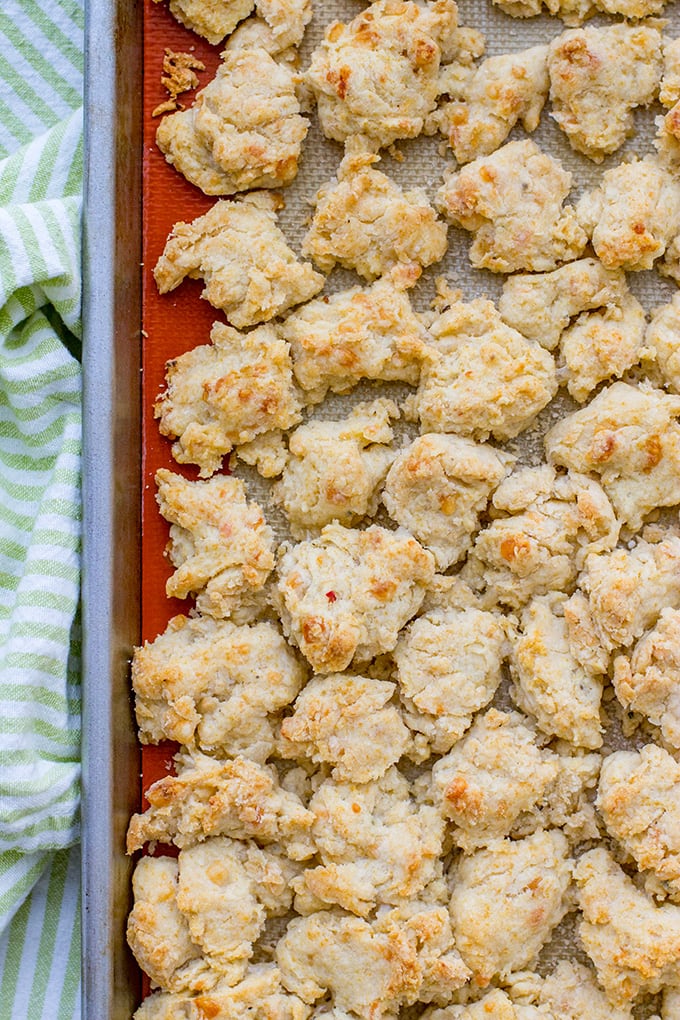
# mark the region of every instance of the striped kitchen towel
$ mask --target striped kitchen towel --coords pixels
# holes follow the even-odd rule
[[[80,220],[81,216],[83,0],[2,0],[0,15],[0,1020],[73,1020],[80,1012],[78,816],[79,788],[80,710],[78,606],[80,522]]]

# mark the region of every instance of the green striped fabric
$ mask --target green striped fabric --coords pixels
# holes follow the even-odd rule
[[[2,0],[0,12],[0,1020],[71,1020],[79,1015],[80,964],[78,823],[80,726],[79,634],[78,617],[80,518],[80,231],[82,171],[82,94],[83,0]]]

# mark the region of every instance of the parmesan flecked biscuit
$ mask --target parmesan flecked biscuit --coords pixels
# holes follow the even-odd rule
[[[572,147],[597,162],[618,149],[633,130],[633,108],[650,104],[657,94],[662,65],[661,36],[657,29],[646,25],[617,24],[604,27],[568,30],[551,42],[548,60],[552,116],[567,136]]]
[[[390,419],[399,417],[399,408],[391,401],[384,398],[372,402],[356,404],[345,420],[317,420],[309,422],[294,431],[289,440],[289,455],[281,480],[273,489],[273,497],[284,509],[294,538],[302,538],[334,521],[347,525],[357,524],[364,516],[373,516],[377,510],[380,487],[395,456],[390,444],[393,437]]]
[[[415,137],[422,131],[425,119],[434,108],[439,90],[439,71],[441,61],[466,60],[466,47],[471,41],[470,33],[459,32],[456,4],[450,0],[419,4],[406,0],[378,0],[347,24],[335,21],[327,27],[323,41],[313,54],[306,78],[315,94],[321,127],[327,137],[342,142],[352,135],[365,135],[382,148],[398,139]],[[478,32],[472,40],[476,57],[483,49],[483,41]]]
[[[180,22],[215,45],[233,32],[237,25],[255,9],[268,28],[273,44],[269,52],[274,53],[300,43],[306,26],[312,17],[312,0],[170,0],[169,6],[172,13]]]
[[[286,634],[300,649],[316,672],[340,672],[354,660],[364,662],[395,647],[400,630],[419,609],[427,587],[434,575],[434,557],[404,531],[391,532],[375,525],[362,532],[332,523],[324,528],[319,538],[283,548],[278,567],[278,579],[273,596]]]
[[[312,301],[293,312],[280,327],[280,334],[290,343],[295,377],[310,402],[319,403],[329,389],[335,393],[346,393],[363,378],[388,382],[399,381],[417,385],[428,338],[423,324],[413,311],[408,297],[400,280],[388,274],[367,288],[357,287]]]
[[[301,420],[299,396],[293,380],[292,367],[288,344],[278,337],[273,326],[265,325],[245,334],[216,321],[211,330],[211,344],[199,346],[168,363],[165,389],[156,402],[154,410],[162,434],[176,438],[172,454],[178,462],[198,464],[201,477],[207,477],[220,468],[224,456],[237,446],[273,430],[290,428]]]
[[[614,661],[613,685],[619,700],[624,707],[647,717],[651,723],[660,727],[664,740],[673,747],[680,749],[680,612],[677,607],[680,603],[680,595],[674,592],[670,595],[675,608],[662,608],[655,627],[641,637],[629,655],[618,655]]]
[[[370,152],[359,151],[350,148],[337,170],[337,177],[323,186],[316,195],[314,217],[302,245],[302,255],[309,256],[322,271],[328,273],[337,265],[354,270],[365,279],[372,281],[398,267],[404,280],[415,284],[423,268],[440,260],[447,250],[447,225],[437,217],[424,189],[416,188],[404,191],[384,173],[371,167],[380,158]]]
[[[492,302],[483,298],[467,303],[457,300],[430,325],[431,345],[422,369],[419,389],[413,402],[423,432],[454,432],[483,441],[492,435],[499,441],[514,437],[523,430],[553,397],[558,387],[554,362],[548,352],[504,323]]]
[[[680,293],[676,293],[669,304],[663,305],[654,310],[645,337],[645,345],[649,353],[654,359],[654,367],[660,374],[662,384],[676,394],[680,393]]]
[[[284,986],[310,1004],[330,993],[332,1004],[364,1020],[379,1020],[397,1015],[400,1006],[422,1001],[447,1002],[455,990],[465,984],[470,973],[455,948],[448,912],[445,908],[422,905],[416,901],[406,908],[396,908],[380,914],[372,922],[337,911],[319,911],[308,917],[293,919],[275,951]]]
[[[438,194],[438,206],[450,222],[474,234],[474,240],[469,253],[473,267],[504,273],[526,270],[541,272],[555,269],[560,263],[576,259],[582,254],[588,239],[571,206],[563,204],[570,190],[572,177],[553,157],[541,151],[532,140],[509,142],[491,155],[476,159],[458,172],[448,174]]]
[[[482,988],[496,976],[502,977],[533,964],[540,950],[570,906],[567,894],[572,868],[566,839],[560,831],[552,830],[539,832],[520,840],[497,839],[487,848],[461,858],[454,870],[451,914],[457,947],[464,961],[473,973],[473,981]]]
[[[161,295],[173,290],[187,277],[204,279],[205,287],[202,296],[213,306],[223,310],[234,327],[242,328],[266,321],[313,297],[324,285],[324,277],[314,271],[310,264],[298,261],[277,225],[275,208],[277,199],[267,192],[257,192],[233,201],[219,201],[204,215],[189,223],[179,221],[175,224],[154,270],[154,276]]]
[[[439,753],[449,751],[470,725],[475,712],[490,702],[502,679],[502,663],[509,649],[502,617],[470,607],[458,609],[433,609],[419,617],[403,632],[392,654],[406,723],[414,732],[424,735],[433,751]]]
[[[167,740],[196,745],[203,750],[244,756],[262,762],[272,753],[275,743],[273,728],[283,708],[293,701],[306,680],[307,671],[274,625],[264,622],[245,627],[205,617],[193,618],[179,616],[172,618],[163,634],[135,650],[132,665],[132,682],[136,697],[136,715],[142,743],[156,743]]]
[[[578,890],[578,900],[583,916],[579,929],[581,940],[596,969],[598,978],[613,1005],[619,1008],[631,1003],[640,992],[655,993],[665,986],[680,987],[680,907],[669,904],[657,906],[653,900],[638,889],[602,846],[584,853],[573,871]]]
[[[676,903],[680,900],[680,800],[677,793],[680,788],[680,766],[666,750],[654,744],[647,744],[638,751],[617,751],[606,758],[601,769],[597,805],[608,831],[635,861],[639,869],[650,873],[653,892],[657,895],[667,896]]]
[[[395,687],[394,683],[350,674],[335,674],[328,677],[315,676],[301,692],[293,707],[293,714],[282,721],[279,754],[286,758],[302,759],[306,757],[315,762],[333,765],[333,778],[361,783],[380,778],[407,750],[409,743],[409,732],[396,705],[392,703]]]
[[[476,69],[457,64],[444,70],[440,87],[451,98],[428,120],[428,130],[436,129],[446,136],[458,163],[463,164],[482,156],[489,155],[502,145],[516,123],[520,122],[528,133],[536,129],[549,89],[546,46],[536,46],[522,52],[502,54],[488,58]]]
[[[173,843],[181,847],[191,846],[213,836],[224,835],[236,839],[252,839],[264,845],[279,843],[293,860],[306,859],[314,852],[309,833],[314,819],[296,795],[281,788],[275,770],[240,757],[222,761],[195,752],[176,756],[179,774],[158,780],[145,793],[150,806],[143,814],[132,815],[126,842],[128,853],[139,850],[145,842]]]
[[[602,391],[584,408],[564,418],[547,433],[544,440],[547,456],[551,462],[579,472],[598,475],[622,523],[635,531],[641,527],[644,517],[656,508],[680,504],[680,428],[677,419],[680,414],[680,397],[667,394],[648,385],[638,387],[617,381]]]
[[[196,594],[196,606],[199,611],[218,618],[228,616],[243,606],[248,606],[261,592],[274,565],[274,536],[258,504],[247,500],[244,482],[233,477],[218,475],[203,481],[190,481],[165,469],[156,472],[157,498],[161,513],[171,523],[168,556],[176,570],[166,583],[166,595],[185,599],[190,594]]]
[[[297,173],[302,143],[308,131],[308,122],[300,113],[293,72],[282,63],[277,63],[262,47],[225,51],[215,78],[197,94],[193,105],[163,118],[156,134],[156,140],[168,163],[209,196],[228,195],[256,188],[281,187],[291,183]]]

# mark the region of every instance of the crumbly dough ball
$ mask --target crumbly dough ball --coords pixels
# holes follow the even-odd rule
[[[662,271],[671,274],[673,257],[672,244],[680,232],[680,190],[672,174],[649,158],[623,163],[604,172],[599,186],[582,197],[577,206],[578,219],[591,241],[597,255],[607,267],[636,271],[649,269],[668,251],[667,261],[656,266]]]
[[[262,47],[225,51],[215,78],[199,92],[193,105],[163,118],[157,130],[156,140],[168,163],[207,195],[229,195],[255,188],[281,187],[291,183],[297,174],[302,144],[308,129],[308,121],[300,115],[300,105],[296,96],[293,70],[274,60]]]
[[[649,744],[636,751],[617,751],[606,758],[602,766],[597,801],[597,805],[609,833],[621,843],[624,849],[636,862],[639,869],[651,872],[653,879],[652,888],[655,893],[667,896],[676,903],[680,900],[680,801],[678,797],[680,786],[680,766],[666,750],[654,744]]]
[[[601,756],[596,753],[585,753],[579,748],[572,753],[556,753],[558,773],[555,779],[547,789],[542,800],[538,801],[529,811],[523,814],[514,826],[511,834],[512,838],[528,835],[540,829],[560,828],[572,847],[589,840],[600,839],[600,828],[596,811],[593,802],[601,765]]]
[[[664,740],[673,747],[680,749],[680,611],[676,608],[663,608],[656,626],[639,640],[630,656],[618,656],[614,661],[614,672],[613,683],[618,699],[625,708],[646,716],[652,724],[660,727]],[[670,595],[676,607],[680,602],[680,593]]]
[[[602,391],[585,407],[562,420],[545,435],[545,449],[550,462],[578,471],[598,475],[622,523],[635,531],[641,527],[644,517],[656,508],[680,504],[680,427],[676,419],[680,414],[680,397],[669,395],[648,385],[634,386],[617,382]]]
[[[526,720],[517,712],[507,713],[491,708],[483,716],[479,716],[470,730],[432,769],[432,784],[443,814],[454,823],[453,840],[468,853],[508,834],[521,814],[528,811],[540,800],[559,774],[558,756],[537,746],[535,732],[525,724]]]
[[[499,442],[513,437],[523,430],[553,397],[558,387],[554,362],[549,353],[504,323],[492,302],[483,298],[468,303],[457,301],[431,324],[432,345],[422,369],[420,386],[414,403],[423,431],[454,432],[484,440],[493,435]]]
[[[419,542],[432,552],[439,570],[444,570],[464,557],[472,544],[474,533],[479,529],[479,515],[486,509],[490,495],[507,473],[515,459],[503,451],[454,435],[432,433],[418,437],[396,457],[388,473],[382,499],[390,516],[417,538]]]
[[[638,19],[660,13],[668,0],[492,0],[496,5],[509,15],[522,18],[538,15],[545,9],[550,14],[559,16],[568,25],[578,25],[598,11],[610,14],[620,14],[627,18]]]
[[[390,382],[399,381],[417,385],[428,338],[422,323],[414,313],[400,280],[388,275],[366,288],[356,287],[310,302],[290,315],[280,328],[281,335],[290,343],[295,377],[310,402],[319,403],[330,389],[333,393],[346,393],[363,378]]]
[[[158,489],[157,499],[162,515],[171,523],[168,556],[176,570],[166,583],[166,594],[170,597],[184,598],[196,593],[196,606],[199,611],[215,617],[226,617],[245,604],[261,591],[274,565],[274,537],[272,529],[266,524],[261,507],[256,502],[247,502],[245,484],[237,478],[220,475],[204,481],[191,481],[162,468],[156,474]]]
[[[591,614],[588,600],[578,588],[566,601],[563,606],[563,612],[567,627],[569,644],[573,654],[585,669],[592,675],[602,675],[608,672],[610,653],[600,642],[600,635]]]
[[[626,648],[657,622],[664,608],[680,608],[680,538],[670,536],[656,543],[640,539],[633,548],[617,548],[613,552],[589,555],[578,583],[588,596],[590,613],[601,644],[610,651],[620,646]],[[647,655],[653,654],[649,644],[642,647],[637,663],[644,669]]]
[[[356,525],[364,516],[373,516],[377,510],[380,487],[395,456],[390,444],[393,438],[390,419],[399,417],[399,409],[393,401],[383,398],[356,405],[345,420],[316,420],[299,427],[290,437],[288,460],[281,480],[273,491],[274,498],[282,505],[288,518],[292,537],[299,539],[335,520],[344,525]]]
[[[392,766],[381,779],[363,784],[326,780],[310,800],[309,810],[316,816],[312,832],[321,861],[319,866],[307,869],[292,885],[296,891],[310,893],[325,906],[334,904],[361,916],[366,916],[379,904],[399,905],[418,897],[428,885],[438,878],[445,824],[435,806],[416,803],[410,792],[410,783]]]
[[[536,46],[524,51],[499,55],[488,58],[477,69],[454,65],[451,76],[446,76],[440,86],[450,97],[451,101],[446,103],[430,118],[429,126],[442,132],[447,138],[457,161],[461,164],[492,153],[501,146],[516,123],[520,122],[528,133],[537,128],[549,88],[547,65],[548,46]]]
[[[447,909],[412,902],[409,906],[382,912],[372,921],[344,914],[338,910],[317,912],[308,917],[292,919],[276,950],[276,958],[285,986],[305,1001],[312,1003],[329,992],[334,1005],[365,1020],[377,1020],[395,1015],[401,1006],[420,1001],[446,1002],[467,980],[469,973],[455,948]]]
[[[235,839],[254,839],[263,844],[279,843],[292,860],[302,860],[314,853],[309,834],[314,818],[296,795],[281,788],[275,770],[240,757],[222,761],[194,752],[177,755],[178,771],[176,776],[169,775],[153,784],[145,793],[150,806],[145,813],[132,815],[127,837],[127,851],[132,854],[147,842],[173,843],[180,847],[191,846],[211,836],[225,835]]]
[[[676,293],[670,303],[659,307],[653,312],[645,338],[645,346],[653,353],[655,367],[659,370],[663,384],[674,393],[680,393],[680,293]]]
[[[566,595],[554,594],[550,596],[537,597],[523,610],[518,638],[514,643],[510,660],[515,682],[513,696],[519,707],[533,717],[543,732],[586,748],[599,748],[602,743],[602,728],[599,711],[603,688],[602,680],[588,672],[575,656],[570,645],[568,626],[563,614]]]
[[[478,1000],[464,1005],[458,1005],[448,1006],[442,1009],[428,1009],[422,1016],[421,1020],[554,1020],[554,1018],[530,1004],[519,1004],[512,1001],[506,992],[500,989],[493,989]]]
[[[633,130],[633,108],[650,104],[656,97],[662,64],[660,31],[647,25],[616,24],[601,28],[576,29],[564,32],[551,42],[548,60],[552,116],[567,136],[572,147],[597,162],[618,149]]]
[[[550,465],[544,464],[535,468],[522,467],[507,477],[493,494],[492,505],[495,519],[479,533],[460,577],[481,594],[485,605],[499,602],[518,609],[534,596],[570,589],[588,552],[614,548],[618,537],[619,526],[605,492],[595,480],[579,473],[557,474]]]
[[[196,745],[203,750],[243,756],[262,762],[272,753],[275,743],[273,727],[282,709],[296,698],[306,679],[307,671],[274,625],[264,622],[241,626],[204,617],[175,616],[163,634],[135,650],[132,665],[132,682],[136,697],[135,708],[142,743],[156,743],[167,740]]]
[[[458,609],[434,609],[417,618],[403,633],[393,653],[400,696],[404,709],[404,718],[412,730],[425,736],[434,753],[448,752],[470,725],[474,714],[491,701],[502,679],[502,664],[507,652],[506,629],[501,618],[494,614],[471,607]]]
[[[659,99],[661,103],[669,112],[662,117],[657,118],[658,134],[655,144],[663,165],[669,169],[677,171],[680,166],[680,38],[676,39],[665,39],[663,48],[664,70],[660,85]]]
[[[276,429],[286,429],[301,421],[300,402],[293,379],[289,346],[270,325],[264,325],[246,334],[241,333],[217,321],[211,329],[211,344],[199,346],[167,363],[167,388],[157,401],[154,410],[162,434],[177,438],[171,450],[178,463],[198,464],[201,477],[207,477],[220,468],[223,457],[237,445],[247,443],[259,436]]]
[[[211,305],[224,311],[231,324],[239,329],[266,321],[311,298],[322,289],[325,279],[307,263],[300,263],[278,227],[275,210],[277,199],[269,192],[260,192],[232,201],[219,201],[204,215],[190,223],[180,222],[175,224],[154,271],[154,276],[161,295],[173,290],[187,277],[203,279],[206,285],[202,295]]]
[[[187,920],[177,906],[179,866],[177,860],[166,857],[142,857],[136,865],[132,878],[134,905],[127,921],[127,941],[138,963],[155,985],[174,990],[190,989],[201,990],[207,989],[218,980],[219,974],[213,972],[202,954],[201,947],[193,942]]]
[[[434,576],[434,558],[403,530],[392,532],[377,526],[360,531],[332,524],[324,528],[319,538],[285,548],[280,558],[274,596],[286,635],[298,646],[316,672],[340,672],[354,661],[365,662],[395,647],[399,631],[419,609],[428,586]]]
[[[410,286],[416,282],[423,268],[441,260],[447,249],[447,225],[437,217],[423,188],[404,191],[386,175],[371,166],[380,158],[369,152],[356,151],[351,147],[337,170],[337,177],[320,188],[315,199],[315,210],[311,225],[303,241],[302,253],[310,257],[322,271],[328,273],[337,265],[354,270],[370,282],[398,266]],[[388,3],[402,0],[383,0]]]
[[[213,1020],[307,1020],[312,1009],[282,987],[279,969],[271,964],[258,964],[249,968],[243,980],[235,985],[225,978],[213,986],[209,992],[196,995],[176,994],[159,992],[147,997],[135,1013],[133,1020],[204,1020],[209,1017]]]
[[[460,51],[471,37],[458,31],[456,4],[450,0],[420,4],[399,0],[378,0],[348,23],[332,22],[326,29],[324,40],[313,53],[306,80],[315,93],[321,127],[326,137],[342,142],[352,135],[367,135],[378,147],[388,146],[397,139],[417,137],[423,129],[425,118],[434,108],[439,91],[438,79],[441,60],[467,59]],[[475,57],[484,50],[482,38],[475,32]]]
[[[541,948],[569,908],[567,894],[572,868],[566,839],[560,831],[540,831],[522,840],[495,839],[487,848],[460,859],[454,872],[451,914],[457,946],[464,961],[473,973],[473,981],[483,988],[497,975],[502,977],[533,964]]]
[[[532,140],[509,142],[490,156],[480,157],[456,173],[449,173],[439,193],[439,207],[451,223],[473,233],[474,240],[469,253],[472,266],[504,273],[526,270],[541,272],[555,269],[559,263],[576,259],[581,255],[587,242],[586,233],[577,220],[574,208],[562,205],[570,190],[572,177],[554,158],[542,152]]]
[[[574,317],[585,311],[618,308],[627,291],[625,275],[621,270],[608,270],[595,258],[585,258],[570,263],[551,272],[542,274],[516,274],[507,278],[497,307],[504,321],[528,338],[537,341],[549,351],[557,347],[564,332]]]
[[[571,396],[582,403],[600,383],[613,377],[619,378],[639,361],[642,354],[646,328],[646,318],[643,306],[629,293],[619,305],[602,311],[590,312],[582,315],[562,334],[561,355],[567,379],[567,388]]]
[[[386,681],[346,674],[337,674],[329,677],[314,677],[302,691],[295,702],[293,714],[282,721],[280,753],[283,757],[298,759],[308,758],[315,762],[332,764],[334,779],[363,783],[380,778],[405,752],[409,743],[409,733],[396,706],[391,703],[396,685]]]
[[[191,30],[207,39],[209,43],[216,45],[227,35],[233,31],[239,22],[250,14],[254,7],[254,0],[170,0],[169,7],[171,12],[177,20]]]
[[[603,990],[599,987],[591,970],[581,964],[569,961],[560,961],[553,972],[542,981],[537,1000],[541,1007],[548,1010],[555,1020],[633,1020],[632,1013],[627,1007],[619,1008],[612,1006]]]
[[[598,979],[613,1005],[620,1008],[630,1004],[640,992],[655,994],[664,986],[680,987],[680,907],[668,904],[660,906],[638,889],[602,846],[589,851],[580,858],[574,870],[579,902],[584,918],[579,928],[581,940],[596,968]]]
[[[272,430],[258,436],[253,440],[239,446],[235,451],[236,457],[244,463],[254,466],[260,475],[265,478],[274,478],[282,473],[287,461],[288,453],[281,430]]]

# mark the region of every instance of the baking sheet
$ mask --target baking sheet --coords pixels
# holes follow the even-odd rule
[[[130,118],[140,117],[143,128],[144,205],[142,271],[144,309],[142,445],[143,449],[141,588],[141,638],[151,640],[163,630],[170,616],[192,605],[165,599],[162,592],[171,568],[163,554],[168,532],[155,503],[154,473],[161,465],[197,478],[194,469],[177,467],[170,454],[170,442],[160,437],[151,407],[162,386],[165,361],[209,340],[210,325],[222,315],[199,298],[202,282],[188,281],[170,295],[158,296],[151,273],[171,228],[178,219],[190,220],[206,211],[216,199],[206,197],[169,167],[153,142],[158,119],[151,119],[151,110],[167,96],[160,83],[164,47],[192,52],[207,65],[199,75],[201,88],[211,79],[218,64],[220,47],[212,47],[177,23],[164,5],[145,0],[144,9],[144,85],[142,110],[133,90],[128,96]],[[341,146],[324,140],[314,122],[304,146],[301,170],[294,184],[283,192],[286,204],[279,221],[290,243],[298,251],[310,212],[309,200],[334,173],[342,156]],[[521,49],[549,40],[565,29],[560,20],[544,17],[519,21],[504,16],[487,0],[460,0],[460,22],[480,29],[487,38],[487,55]],[[626,153],[652,152],[653,119],[661,108],[636,113],[637,135],[599,167],[573,152],[545,108],[540,127],[532,136],[541,147],[558,157],[575,174],[571,203]],[[467,253],[471,236],[451,227],[446,259],[426,271],[411,296],[417,309],[427,309],[434,292],[433,278],[443,274],[469,299],[482,295],[497,299],[504,277],[470,269]],[[404,186],[422,186],[432,198],[451,159],[440,153],[441,138],[398,143],[403,163],[385,154],[380,167]],[[542,455],[541,440],[546,424],[575,405],[561,395],[540,417],[534,428],[509,447],[525,462],[535,462]],[[314,23],[309,27],[302,52],[303,67],[328,21],[355,16],[359,8],[353,1],[322,3],[316,1]],[[653,273],[629,274],[629,285],[647,310],[670,299],[676,286]],[[400,389],[365,383],[344,398],[330,396],[313,416],[332,416],[373,394]],[[237,466],[234,472],[248,480],[251,495],[261,501],[280,538],[286,537],[281,515],[267,503],[267,485],[253,471]],[[143,749],[144,788],[168,769],[173,748],[167,746]],[[134,293],[138,262],[128,250],[119,262],[115,294]],[[112,199],[119,203],[123,195],[132,206],[137,205],[135,172],[114,178]],[[358,283],[356,275],[336,270],[329,278],[325,291],[332,292]],[[568,924],[562,928],[546,958],[573,948],[573,934]],[[139,12],[138,4],[120,1],[116,12],[128,33]],[[118,473],[131,470],[136,453],[124,447],[112,461]],[[121,385],[117,396],[127,410],[123,415],[133,434],[135,411]],[[677,3],[669,4],[670,32],[680,33],[680,14]],[[128,563],[134,562],[135,542],[128,534],[124,540]],[[92,0],[90,18],[104,16],[102,0]],[[118,868],[125,872],[121,844],[114,847]],[[107,581],[120,576],[115,563],[108,563]],[[128,1015],[93,1010],[89,1015],[99,1018]],[[120,417],[120,408],[112,401],[110,420]],[[121,933],[119,926],[111,932],[117,949]],[[109,798],[121,800],[120,791],[106,790]],[[140,600],[127,609],[133,619]],[[128,353],[134,362],[136,336]],[[120,676],[112,677],[120,697]],[[135,77],[131,64],[125,63],[126,73]],[[185,94],[180,100],[190,104],[193,94]],[[111,38],[120,39],[120,23]],[[134,317],[134,299],[126,315]],[[520,128],[510,138],[525,137]],[[128,633],[133,634],[134,624],[128,619]]]

